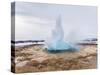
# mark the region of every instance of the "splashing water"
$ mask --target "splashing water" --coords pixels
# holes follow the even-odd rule
[[[74,51],[78,49],[76,48],[75,45],[72,44],[64,41],[63,39],[64,37],[64,33],[63,29],[61,25],[61,19],[60,15],[57,19],[56,23],[56,27],[55,28],[52,32],[52,41],[48,43],[48,49],[47,50],[52,52],[56,52],[67,51]]]

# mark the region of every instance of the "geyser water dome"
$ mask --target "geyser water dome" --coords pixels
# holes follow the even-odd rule
[[[76,46],[77,45],[71,44],[69,43],[64,41],[63,39],[64,37],[64,33],[63,29],[61,25],[61,16],[59,16],[56,21],[56,25],[54,30],[52,32],[52,40],[48,43],[48,47],[47,50],[51,52],[55,52],[68,51],[74,51],[78,49]]]

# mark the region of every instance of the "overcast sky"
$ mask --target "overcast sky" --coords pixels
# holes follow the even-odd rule
[[[59,15],[61,15],[62,25],[62,27],[64,31],[64,40],[79,40],[87,38],[92,38],[97,37],[97,7],[93,6],[84,6],[68,5],[51,4],[40,3],[36,3],[20,2],[16,2],[15,7],[16,7],[15,11],[15,40],[37,40],[39,39],[48,40],[50,39],[52,35],[52,31],[55,27],[56,23],[56,20]],[[14,12],[13,8],[14,8],[12,4],[12,17],[14,17]],[[13,41],[14,37],[12,35],[12,39]],[[11,34],[14,35],[14,32]]]

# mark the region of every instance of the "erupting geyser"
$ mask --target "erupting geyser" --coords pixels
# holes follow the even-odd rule
[[[61,25],[61,17],[59,16],[56,21],[56,25],[54,30],[52,32],[52,39],[48,44],[48,49],[47,50],[51,52],[55,52],[68,51],[73,51],[77,50],[76,46],[74,46],[74,45],[64,41],[63,39],[64,37],[64,33],[63,29]]]

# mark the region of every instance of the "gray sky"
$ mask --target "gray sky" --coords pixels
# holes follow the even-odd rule
[[[43,39],[48,40],[50,39],[52,35],[52,31],[55,27],[56,23],[56,20],[59,15],[61,15],[62,22],[62,26],[64,31],[64,40],[72,41],[79,40],[87,38],[92,38],[97,37],[97,7],[93,6],[84,6],[68,5],[51,4],[40,3],[36,3],[20,2],[16,2],[15,19],[15,39],[18,40],[34,40]],[[12,9],[12,17],[14,17],[14,12]],[[11,34],[14,35],[14,32]],[[13,40],[13,35],[12,38]]]

